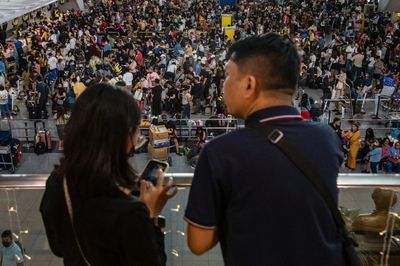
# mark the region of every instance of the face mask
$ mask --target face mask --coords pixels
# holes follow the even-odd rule
[[[11,243],[9,242],[5,242],[3,241],[2,243],[4,247],[10,247],[11,245]]]

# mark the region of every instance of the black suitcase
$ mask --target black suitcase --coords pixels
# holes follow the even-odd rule
[[[35,103],[34,101],[27,101],[26,103],[28,114],[28,119],[38,119],[40,118],[39,113],[38,107]]]

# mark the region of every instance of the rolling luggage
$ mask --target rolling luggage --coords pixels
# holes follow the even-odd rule
[[[28,113],[28,118],[31,119],[39,119],[39,112],[38,107],[35,103],[35,101],[33,101],[27,100],[26,104]]]
[[[52,147],[51,134],[49,130],[46,130],[44,121],[37,121],[34,123],[35,133],[35,141],[34,152],[39,155],[47,152],[52,150]],[[37,125],[38,123],[42,123],[42,128],[38,129]]]

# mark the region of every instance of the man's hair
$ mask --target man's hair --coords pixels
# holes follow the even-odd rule
[[[2,232],[1,237],[3,238],[7,238],[7,237],[12,239],[13,237],[12,238],[12,234],[11,230],[6,230]]]
[[[290,40],[280,36],[275,33],[269,33],[267,34],[252,36],[239,41],[232,44],[227,53],[227,58],[236,63],[241,74],[251,74],[255,76],[259,87],[265,90],[290,90],[289,94],[293,93],[296,88],[300,67],[300,59],[297,51]]]

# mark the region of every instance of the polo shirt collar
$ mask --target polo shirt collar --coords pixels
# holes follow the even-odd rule
[[[251,123],[258,122],[266,122],[278,120],[300,120],[302,119],[297,109],[291,106],[273,106],[275,107],[271,107],[259,110],[253,113],[245,120],[245,124],[247,125]]]

